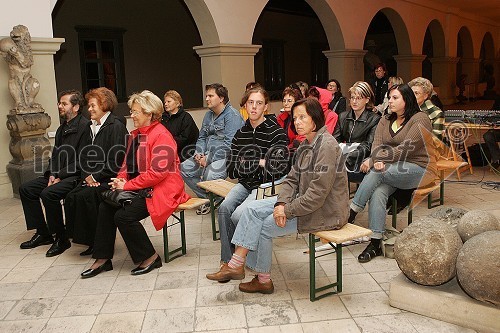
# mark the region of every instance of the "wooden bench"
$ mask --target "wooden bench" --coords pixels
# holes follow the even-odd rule
[[[223,179],[218,179],[216,180],[204,181],[198,182],[197,186],[207,191],[209,199],[210,204],[210,208],[212,228],[212,235],[214,241],[219,239],[217,236],[218,233],[215,216],[215,210],[222,202],[215,203],[215,197],[218,196],[224,198],[235,185],[235,183],[230,182]]]
[[[209,203],[208,199],[195,198],[191,198],[186,202],[179,205],[175,211],[171,216],[177,221],[170,224],[166,223],[163,228],[164,253],[165,263],[169,262],[176,258],[186,254],[186,247],[185,224],[185,219],[184,210],[196,209],[203,204]],[[175,249],[169,251],[169,245],[168,238],[167,229],[180,223],[181,242],[181,246]]]
[[[348,223],[341,228],[342,229],[334,230],[322,231],[309,234],[309,258],[310,280],[310,301],[314,301],[321,298],[334,294],[342,292],[342,243],[373,234],[371,230],[352,224]],[[316,263],[316,259],[323,256],[327,255],[336,253],[337,278],[336,282],[320,287],[316,288],[316,278],[315,273]],[[332,248],[332,251],[316,256],[316,248],[315,243],[320,241],[331,244]],[[332,287],[334,291],[326,292],[318,296],[316,294]]]

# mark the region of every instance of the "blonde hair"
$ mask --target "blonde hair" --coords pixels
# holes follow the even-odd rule
[[[168,90],[164,95],[164,101],[166,97],[170,97],[171,98],[178,103],[179,103],[179,107],[183,105],[182,97],[181,96],[177,91],[173,90]]]
[[[367,108],[373,109],[374,105],[374,99],[375,101],[374,93],[369,83],[368,83],[364,81],[358,81],[354,83],[354,85],[348,90],[351,95],[355,94],[359,94],[361,97],[370,99],[366,105]]]
[[[148,90],[144,90],[139,93],[133,93],[129,98],[127,103],[130,109],[134,103],[138,103],[141,108],[143,113],[150,115],[152,115],[152,121],[160,120],[163,112],[163,103],[160,98]]]
[[[399,85],[404,84],[404,82],[402,78],[400,77],[396,77],[392,76],[394,77],[389,77],[388,82],[389,83],[393,85]]]
[[[433,86],[431,82],[427,79],[422,77],[417,77],[410,81],[408,84],[410,87],[417,86],[421,87],[424,93],[428,95],[428,98],[430,98],[432,94],[433,88]]]

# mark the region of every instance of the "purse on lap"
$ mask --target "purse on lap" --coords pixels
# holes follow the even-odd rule
[[[101,197],[104,202],[116,208],[120,208],[130,204],[134,198],[138,196],[144,198],[152,198],[152,188],[148,188],[146,189],[142,189],[138,191],[128,191],[120,189],[110,190],[106,190],[101,193]]]

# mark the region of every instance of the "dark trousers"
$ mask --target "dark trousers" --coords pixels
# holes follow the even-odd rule
[[[94,259],[112,259],[114,252],[114,248],[116,236],[116,227],[120,231],[132,259],[134,263],[139,263],[154,255],[156,252],[143,226],[139,221],[149,216],[146,204],[146,199],[137,197],[132,200],[131,204],[121,208],[115,208],[104,202],[101,202],[99,209],[93,256]]]
[[[500,141],[500,129],[491,129],[493,130],[488,130],[483,136],[485,142],[490,152],[491,156],[491,161],[494,162],[499,162],[500,160],[500,150],[498,146],[498,142]]]
[[[100,192],[104,191],[106,188],[102,186],[97,187],[83,186],[80,184],[68,194],[65,200],[65,206],[66,228],[69,235],[73,238],[73,242],[90,246],[93,246],[95,237],[98,215],[99,206],[101,201]]]
[[[48,179],[43,177],[36,178],[21,185],[19,191],[28,230],[35,229],[41,234],[52,234],[54,233],[60,237],[65,237],[65,228],[63,218],[62,206],[60,201],[65,198],[68,193],[76,186],[78,176],[66,178],[55,184],[48,187]],[[45,209],[46,220],[45,219],[40,201],[41,199]]]

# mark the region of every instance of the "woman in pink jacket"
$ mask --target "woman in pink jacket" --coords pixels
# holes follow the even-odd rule
[[[113,256],[116,233],[116,227],[120,231],[134,263],[139,265],[131,271],[132,275],[144,274],[162,266],[161,258],[156,252],[145,230],[140,221],[150,215],[156,230],[162,229],[168,217],[172,214],[179,204],[186,202],[190,198],[184,191],[184,184],[179,171],[179,161],[176,144],[172,136],[164,126],[159,122],[163,111],[163,104],[160,98],[146,90],[139,93],[133,94],[129,99],[128,104],[136,130],[132,131],[123,165],[117,176],[110,184],[113,189],[120,189],[140,192],[129,203],[120,208],[116,208],[104,202],[100,203],[94,247],[93,258],[96,259],[92,266],[81,274],[82,278],[90,278],[104,271],[108,271],[113,269],[111,260]]]

